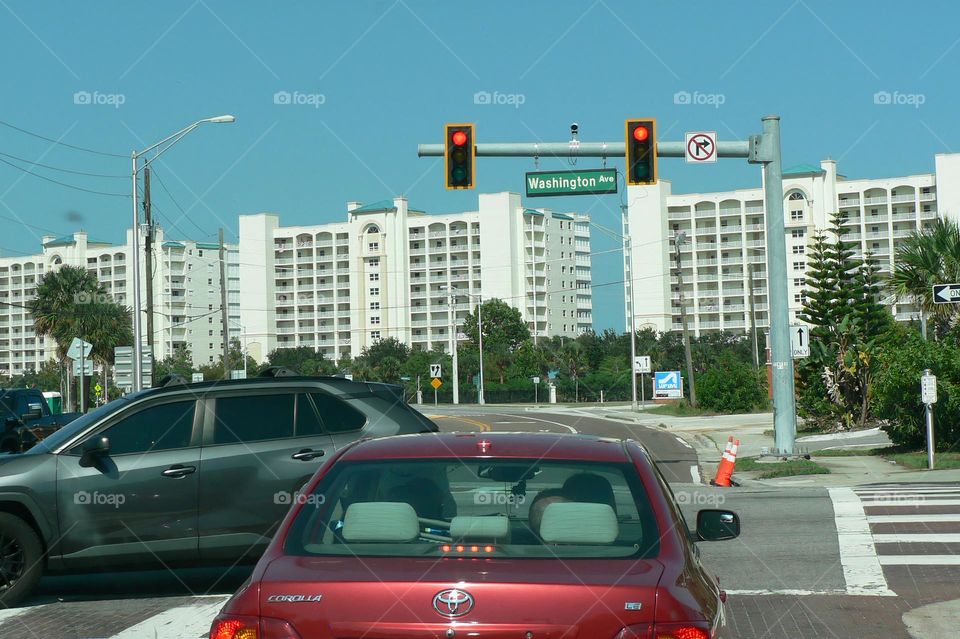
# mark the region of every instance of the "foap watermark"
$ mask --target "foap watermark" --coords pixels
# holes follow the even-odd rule
[[[82,291],[74,294],[73,298],[74,304],[105,304],[112,303],[114,300],[111,294],[99,292],[90,292]]]
[[[478,491],[474,493],[474,505],[505,505],[518,506],[525,503],[526,499],[525,495],[517,495],[510,493],[495,491]]]
[[[878,91],[873,94],[873,101],[875,105],[911,106],[917,109],[925,103],[926,99],[925,94],[919,93],[905,93],[898,91],[883,91]]]
[[[275,105],[311,106],[317,109],[326,102],[326,96],[321,93],[306,93],[298,91],[288,92],[290,91],[276,91],[273,96],[273,101]]]
[[[491,92],[485,91],[479,91],[473,94],[474,104],[479,105],[513,106],[514,108],[518,108],[526,102],[525,94],[519,93],[502,93],[498,91]]]
[[[111,106],[118,109],[125,103],[126,99],[125,95],[120,93],[102,93],[98,91],[88,91],[83,90],[73,93],[73,104],[78,105]]]
[[[82,490],[74,493],[74,503],[78,505],[82,505],[111,506],[115,508],[120,508],[125,503],[126,499],[125,495],[121,493],[102,493],[98,491],[90,492]]]
[[[726,500],[726,496],[718,493],[688,492],[678,491],[675,495],[675,500],[678,505],[686,505],[716,507],[722,506]]]
[[[704,93],[697,91],[692,92],[681,90],[673,94],[673,104],[680,105],[711,106],[718,109],[726,102],[725,94],[719,93]]]
[[[319,506],[325,503],[325,496],[322,494],[307,494],[297,491],[292,493],[287,491],[277,491],[274,495],[274,503],[278,505],[294,505],[292,504]]]

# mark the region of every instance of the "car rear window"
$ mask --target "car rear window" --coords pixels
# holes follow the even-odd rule
[[[285,551],[290,555],[423,556],[494,556],[518,558],[594,558],[653,557],[658,554],[660,533],[645,490],[633,466],[576,461],[443,459],[371,462],[339,462],[311,494],[298,494],[297,501],[302,506],[285,541]]]

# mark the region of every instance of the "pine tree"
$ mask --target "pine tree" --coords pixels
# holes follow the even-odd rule
[[[835,294],[833,279],[834,270],[828,258],[830,247],[823,232],[818,230],[813,237],[809,247],[809,259],[807,263],[806,294],[802,309],[797,315],[800,320],[812,325],[813,338],[822,341],[827,338],[831,328],[834,324]]]
[[[879,274],[879,266],[875,257],[869,252],[865,255],[862,265],[857,274],[857,281],[860,297],[854,308],[861,330],[867,341],[871,341],[883,335],[892,328],[893,320],[891,313],[881,303],[883,292],[884,284]]]

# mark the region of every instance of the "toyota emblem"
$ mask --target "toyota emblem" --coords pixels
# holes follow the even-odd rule
[[[462,590],[454,589],[447,589],[436,594],[433,599],[433,605],[435,610],[441,615],[452,618],[464,616],[472,610],[474,603],[473,597],[468,593]]]

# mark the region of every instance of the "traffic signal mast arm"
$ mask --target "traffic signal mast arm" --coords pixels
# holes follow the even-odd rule
[[[570,142],[547,143],[480,143],[475,145],[477,156],[492,157],[539,157],[543,158],[553,156],[565,159],[572,157],[624,157],[626,150],[625,141],[617,142],[581,142],[578,147],[571,147]],[[718,157],[747,158],[755,161],[765,161],[759,157],[754,160],[754,156],[760,154],[760,136],[755,136],[746,141],[717,141]],[[658,157],[668,157],[681,158],[685,157],[685,143],[681,141],[657,141],[656,146]],[[445,144],[419,144],[418,149],[418,157],[444,157]]]

